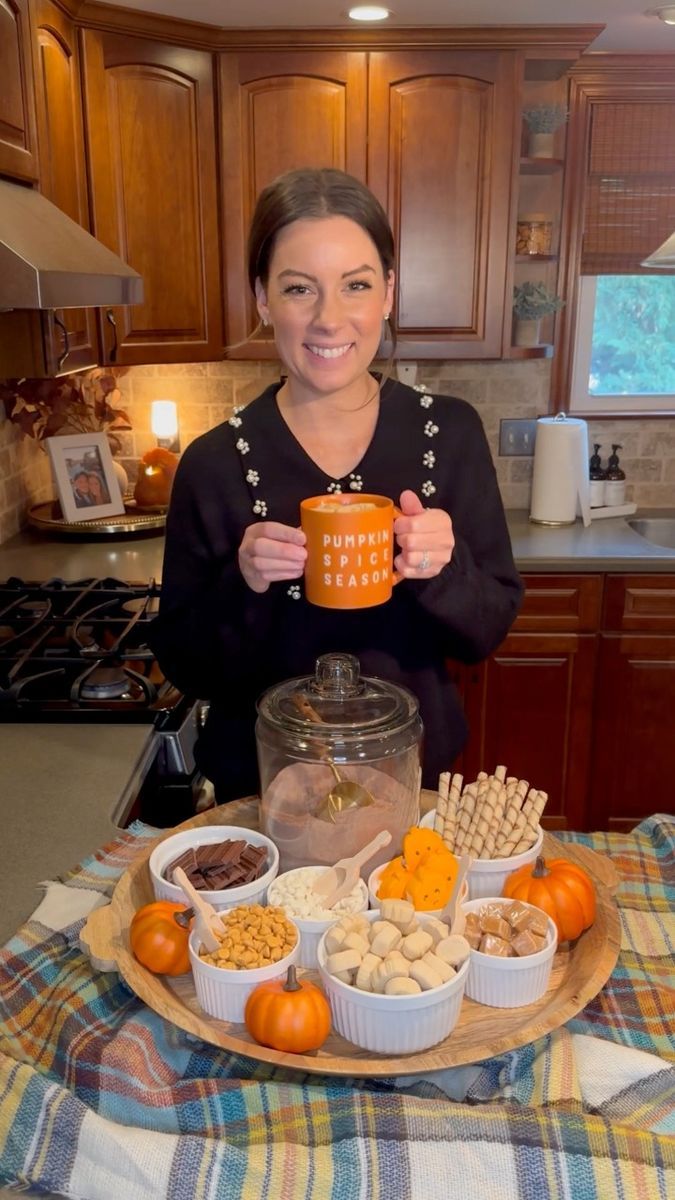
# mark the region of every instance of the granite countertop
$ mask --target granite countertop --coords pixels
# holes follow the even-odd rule
[[[675,550],[654,545],[632,530],[624,518],[595,519],[586,530],[579,519],[572,525],[555,528],[530,523],[526,509],[506,513],[517,567],[524,572],[669,572],[675,570]],[[157,534],[86,540],[80,538],[56,537],[34,530],[24,530],[0,546],[0,582],[14,575],[29,581],[42,581],[56,576],[71,580],[93,577],[113,577],[136,583],[161,578],[164,537]],[[674,510],[640,510],[636,516],[675,516]]]
[[[531,523],[527,510],[507,512],[507,519],[515,561],[520,570],[527,573],[546,572],[608,572],[654,573],[675,571],[675,549],[655,545],[633,530],[625,518],[617,517],[595,519],[586,529],[579,518],[573,525],[552,527]],[[675,518],[675,510],[644,509],[637,512],[631,520],[656,517]]]

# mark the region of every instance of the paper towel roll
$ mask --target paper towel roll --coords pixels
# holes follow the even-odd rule
[[[538,419],[534,456],[530,517],[533,522],[548,524],[572,524],[579,510],[586,526],[590,524],[588,465],[588,440],[587,425],[584,420],[559,414],[555,417],[547,417]]]

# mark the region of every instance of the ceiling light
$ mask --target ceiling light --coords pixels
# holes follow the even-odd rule
[[[668,24],[675,25],[675,5],[671,5],[648,10],[645,15],[652,15],[657,16],[664,22]]]
[[[348,17],[353,20],[365,22],[387,20],[391,14],[389,9],[376,5],[361,5],[351,8],[348,12]]]

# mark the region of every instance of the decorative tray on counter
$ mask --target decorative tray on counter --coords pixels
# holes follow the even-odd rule
[[[125,500],[125,512],[119,515],[68,522],[63,518],[58,501],[51,501],[33,505],[28,511],[28,521],[30,525],[43,531],[59,535],[80,536],[84,534],[94,537],[117,536],[124,534],[164,529],[166,519],[166,508],[141,509],[137,507],[134,500]]]
[[[227,1023],[205,1015],[197,1003],[192,974],[172,978],[153,975],[135,960],[129,945],[128,929],[135,910],[154,899],[148,866],[152,846],[143,850],[119,880],[109,905],[92,912],[80,938],[95,967],[118,971],[137,996],[161,1016],[206,1042],[254,1059],[313,1073],[346,1076],[382,1076],[414,1074],[480,1061],[531,1042],[569,1021],[599,992],[614,968],[620,948],[620,920],[612,895],[619,879],[610,860],[579,844],[558,842],[553,835],[545,833],[543,851],[546,856],[563,855],[581,866],[592,876],[597,896],[597,921],[576,942],[556,952],[549,989],[537,1003],[514,1009],[497,1009],[475,1003],[465,996],[457,1025],[447,1039],[428,1050],[407,1056],[382,1056],[363,1050],[334,1033],[314,1054],[288,1054],[256,1044],[243,1025]],[[257,799],[248,799],[210,810],[176,827],[181,830],[219,823],[257,829]],[[302,972],[318,982],[315,971]]]

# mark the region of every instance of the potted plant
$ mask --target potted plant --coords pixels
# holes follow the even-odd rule
[[[539,104],[523,110],[523,118],[529,128],[528,157],[553,157],[555,131],[563,125],[567,118],[567,111],[564,105],[558,104],[549,105],[545,104]]]
[[[539,342],[540,321],[544,316],[557,312],[563,307],[565,302],[548,290],[543,282],[526,281],[522,284],[514,287],[513,300],[513,308],[516,319],[514,343],[517,346],[537,346]]]
[[[7,418],[18,426],[23,436],[34,438],[45,450],[44,439],[55,435],[103,432],[107,437],[114,457],[121,449],[120,432],[130,430],[132,426],[127,412],[117,406],[121,396],[115,377],[106,369],[98,368],[84,374],[42,380],[26,379],[0,382],[0,396]],[[123,496],[128,486],[126,472],[121,464],[114,460],[114,466]]]

